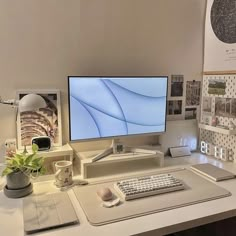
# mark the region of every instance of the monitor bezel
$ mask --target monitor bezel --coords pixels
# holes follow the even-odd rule
[[[151,136],[160,135],[166,132],[167,118],[167,113],[168,93],[168,85],[169,77],[166,75],[150,76],[152,75],[144,76],[140,76],[142,75],[136,76],[106,76],[97,76],[91,75],[93,76],[87,75],[83,75],[75,76],[77,75],[67,76],[67,82],[68,102],[68,109],[69,115],[68,113],[69,121],[68,119],[69,127],[69,141],[73,143],[76,142],[86,142],[104,140],[114,139],[125,138],[137,137],[146,136]],[[165,127],[164,131],[158,132],[152,132],[136,134],[130,134],[115,136],[100,137],[92,138],[80,139],[76,139],[72,140],[71,137],[71,119],[70,92],[70,78],[162,78],[165,77],[166,79],[166,96],[165,123]]]

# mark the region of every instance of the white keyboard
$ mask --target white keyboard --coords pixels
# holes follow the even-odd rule
[[[160,174],[156,175],[146,176],[135,178],[119,181],[114,184],[114,187],[122,197],[126,200],[130,200],[143,197],[170,192],[184,189],[184,183],[179,180],[170,174]]]

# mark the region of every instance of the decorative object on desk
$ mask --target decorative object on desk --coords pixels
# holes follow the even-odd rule
[[[215,152],[215,146],[213,144],[203,141],[201,141],[200,148],[201,152],[208,155],[213,156]]]
[[[200,150],[202,153],[206,153],[206,142],[202,140],[200,143]]]
[[[212,125],[212,116],[207,115],[203,115],[202,118],[202,123],[208,125]]]
[[[63,187],[67,186],[72,185],[73,181],[72,179],[73,171],[72,161],[68,161],[64,160],[63,161],[59,161],[55,163],[55,171],[56,169],[55,178],[55,185],[58,187]]]
[[[214,145],[210,143],[206,143],[205,153],[210,156],[214,155]]]
[[[50,137],[46,136],[41,136],[39,137],[33,137],[32,140],[32,144],[36,144],[38,147],[38,151],[41,151],[50,150],[51,146],[51,141]]]
[[[112,142],[113,152],[114,154],[119,153],[125,153],[126,149],[125,151],[125,145],[123,143],[119,142],[115,142],[113,138]]]
[[[229,156],[228,153],[228,149],[224,147],[215,146],[215,155],[214,153],[215,158],[220,159],[224,161],[228,161],[229,160],[228,157]]]
[[[215,145],[214,148],[214,157],[217,159],[221,159],[221,148]]]
[[[230,120],[229,125],[229,130],[234,130],[236,126],[235,125],[232,120],[231,122]]]
[[[5,156],[8,157],[13,157],[13,156],[16,152],[16,139],[7,139],[5,142]]]
[[[228,160],[230,161],[234,161],[234,153],[233,149],[228,149]]]
[[[217,126],[218,122],[218,118],[215,116],[213,116],[211,120],[211,125],[213,126]]]
[[[30,154],[25,151],[24,152],[20,154],[16,154],[11,158],[7,158],[5,166],[5,168],[2,173],[2,176],[6,176],[7,183],[4,189],[4,192],[7,197],[13,198],[17,198],[25,196],[31,193],[33,189],[31,183],[30,178],[34,178],[45,172],[45,168],[43,166],[44,158],[37,155],[38,147],[35,143],[32,146],[32,153]]]
[[[32,91],[22,90],[17,92],[18,97],[21,101],[30,93],[34,93],[42,99],[46,105],[46,106],[37,110],[29,110],[21,112],[17,114],[17,131],[18,149],[23,149],[24,146],[31,146],[31,140],[33,137],[44,136],[48,136],[51,140],[52,146],[62,146],[61,116],[60,95],[60,90],[34,90]]]
[[[217,159],[225,161],[233,161],[234,159],[234,151],[231,149],[230,149],[223,147],[215,145],[211,143],[209,143],[205,141],[201,141],[200,146],[200,150],[201,152],[210,156],[214,156]]]

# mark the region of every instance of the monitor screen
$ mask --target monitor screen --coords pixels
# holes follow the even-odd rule
[[[166,109],[168,76],[128,77],[111,77],[77,76],[68,76],[68,83],[69,109],[70,139],[72,141],[88,140],[93,139],[110,138],[133,135],[156,134],[165,132],[166,126]]]

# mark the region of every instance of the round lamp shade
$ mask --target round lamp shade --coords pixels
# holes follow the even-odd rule
[[[26,94],[19,102],[19,112],[31,111],[38,110],[40,108],[45,108],[47,105],[45,101],[40,95],[34,94]]]

